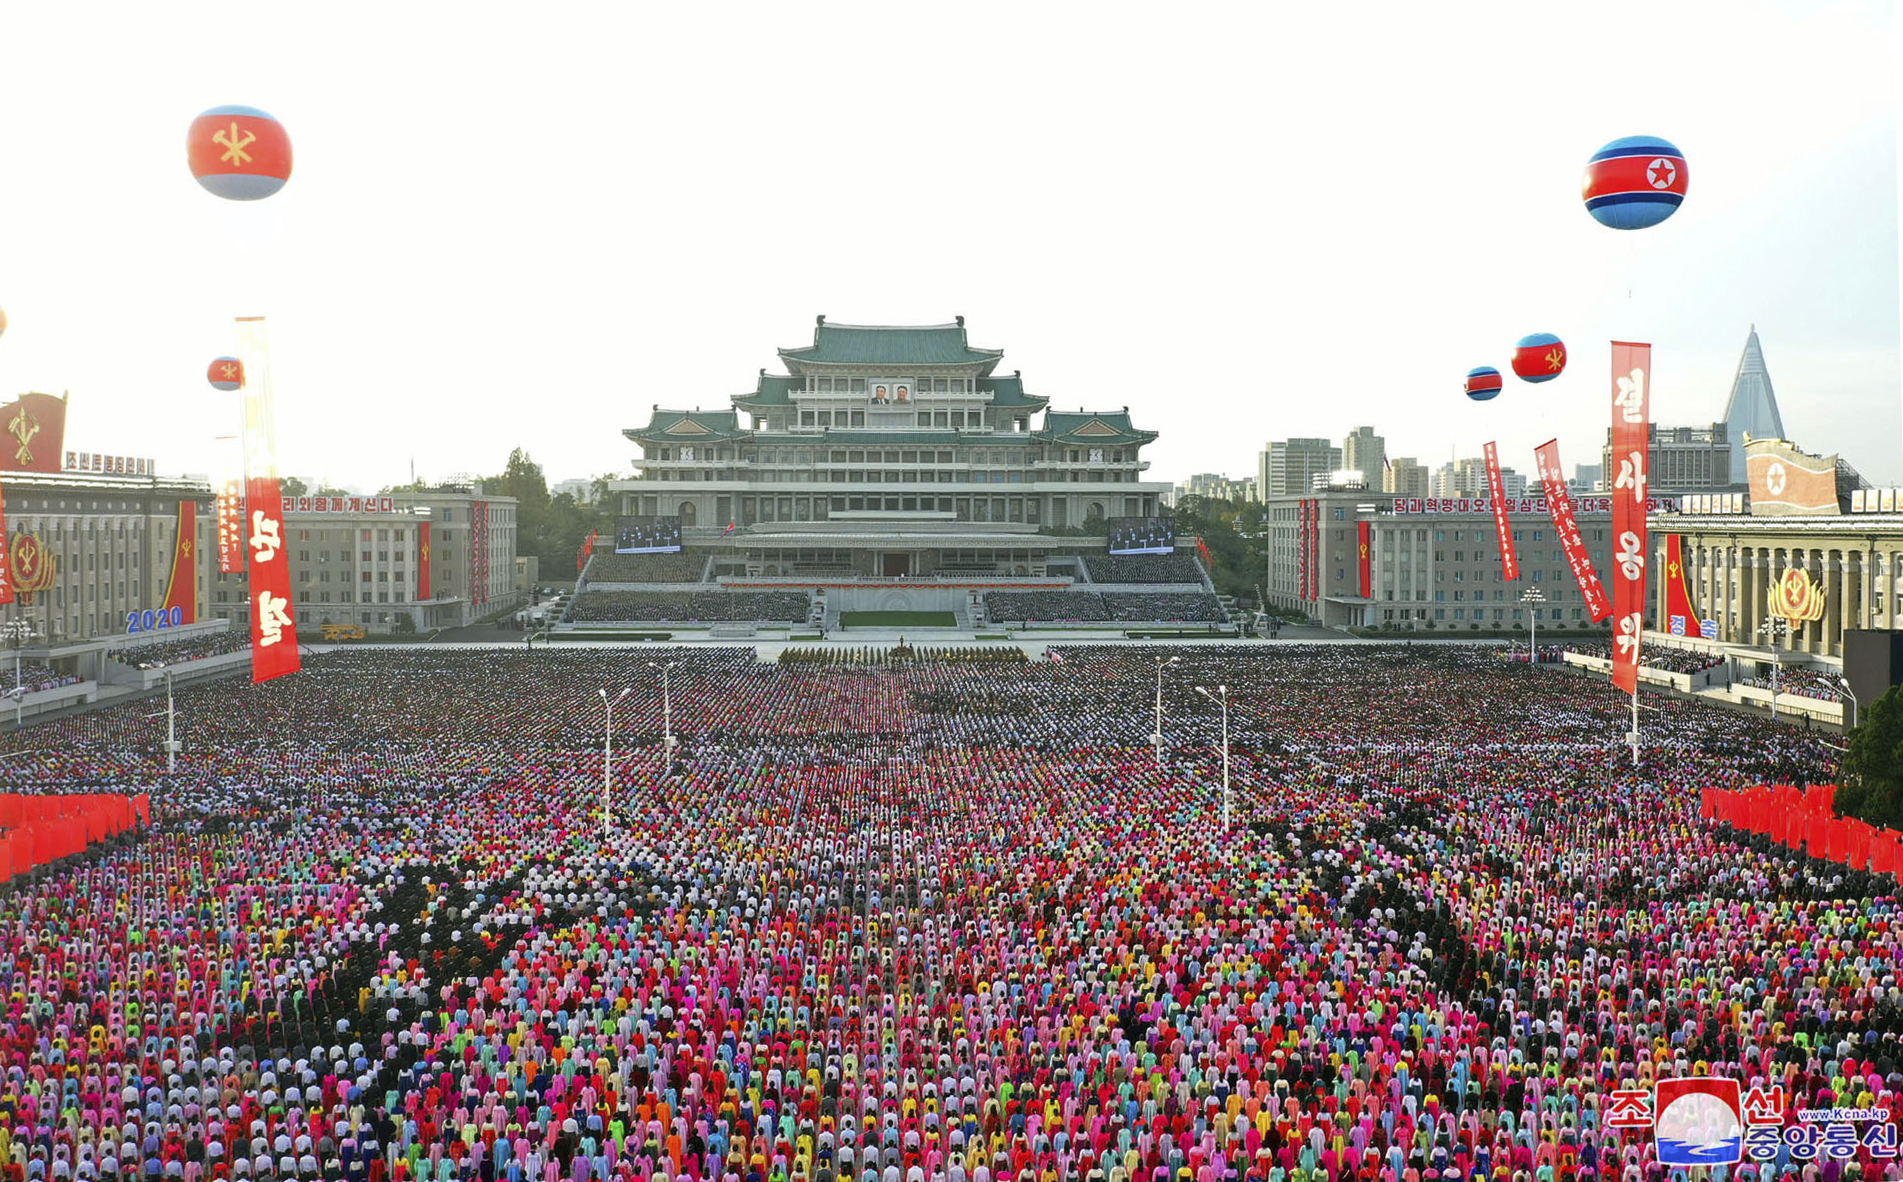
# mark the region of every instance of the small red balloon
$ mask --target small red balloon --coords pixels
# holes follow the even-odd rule
[[[243,387],[244,379],[242,360],[227,356],[216,358],[210,363],[207,374],[210,384],[216,389],[227,392],[239,390]]]

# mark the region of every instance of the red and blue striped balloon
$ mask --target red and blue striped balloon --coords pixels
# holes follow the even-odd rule
[[[1683,200],[1688,187],[1688,170],[1684,154],[1667,140],[1651,136],[1631,136],[1612,141],[1592,156],[1582,181],[1582,195],[1587,211],[1603,225],[1623,231],[1655,227],[1676,212]]]
[[[226,392],[237,391],[243,387],[243,364],[237,357],[221,356],[213,360],[208,367],[208,380],[215,389]]]
[[[242,105],[225,105],[209,109],[194,119],[188,131],[188,163],[194,177],[207,191],[227,200],[249,201],[266,198],[280,191],[292,173],[292,148],[283,124],[264,111]]]
[[[1517,343],[1511,361],[1511,367],[1517,376],[1530,383],[1546,382],[1560,375],[1565,368],[1567,357],[1565,346],[1557,336],[1549,333],[1535,333],[1522,338]]]
[[[1470,370],[1463,387],[1464,391],[1469,398],[1478,401],[1490,400],[1499,394],[1503,385],[1503,378],[1498,370],[1487,366],[1481,366]]]

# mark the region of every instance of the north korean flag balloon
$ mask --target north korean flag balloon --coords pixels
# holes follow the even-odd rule
[[[0,335],[4,335],[8,322],[4,309],[0,309]]]
[[[211,108],[194,119],[188,131],[188,161],[192,174],[201,186],[218,197],[238,201],[258,200],[276,194],[291,177],[292,151],[286,130],[275,118],[263,111],[247,106],[227,105]]]
[[[1582,197],[1589,213],[1605,227],[1622,230],[1638,230],[1658,225],[1677,211],[1688,189],[1688,167],[1684,156],[1671,142],[1653,136],[1631,136],[1612,141],[1592,156],[1582,181]]]
[[[226,392],[238,391],[243,387],[243,367],[241,359],[226,356],[214,359],[208,368],[208,380],[215,389]]]
[[[1481,366],[1470,370],[1463,387],[1464,391],[1469,398],[1478,401],[1489,401],[1500,393],[1504,381],[1498,370],[1491,367]]]
[[[1551,380],[1564,372],[1567,356],[1565,346],[1557,336],[1549,333],[1535,333],[1522,338],[1517,343],[1511,362],[1511,368],[1518,377],[1530,383],[1539,383]]]

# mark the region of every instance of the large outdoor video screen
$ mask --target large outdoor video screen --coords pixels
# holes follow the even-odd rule
[[[680,517],[676,516],[621,516],[616,519],[615,552],[621,554],[662,553],[678,552],[682,549]]]
[[[1163,517],[1127,517],[1109,519],[1108,552],[1112,555],[1137,554],[1168,554],[1174,551],[1173,521]]]

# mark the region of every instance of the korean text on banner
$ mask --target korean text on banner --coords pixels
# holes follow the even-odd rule
[[[214,464],[215,522],[218,546],[218,568],[221,574],[239,573],[243,568],[243,462],[241,442],[239,436],[220,436],[214,442]]]
[[[1298,504],[1297,545],[1297,572],[1298,576],[1297,599],[1308,600],[1309,565],[1308,560],[1308,523],[1307,500],[1300,500]]]
[[[266,326],[262,317],[238,318],[239,351],[248,377],[241,396],[244,407],[246,500],[251,512],[244,531],[248,554],[247,590],[253,648],[253,681],[259,682],[297,671],[301,666],[293,606],[276,458]]]
[[[1583,541],[1566,488],[1556,438],[1536,448],[1536,462],[1550,515],[1567,561],[1584,600],[1588,618],[1597,624],[1611,615],[1613,608],[1595,571]]]
[[[1361,520],[1358,524],[1358,596],[1364,599],[1372,598],[1371,559],[1371,522]]]
[[[1504,485],[1495,441],[1484,444],[1484,450],[1490,499],[1499,547],[1503,580],[1511,582],[1520,578],[1508,517],[1508,505],[1504,492]]]
[[[1611,480],[1613,560],[1609,574],[1613,582],[1613,627],[1612,682],[1625,692],[1636,694],[1646,588],[1647,523],[1646,506],[1649,458],[1650,345],[1616,341],[1612,343],[1612,412],[1610,465],[1606,475]]]

